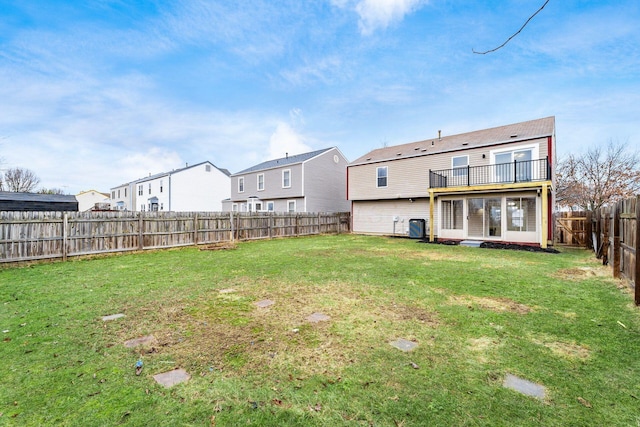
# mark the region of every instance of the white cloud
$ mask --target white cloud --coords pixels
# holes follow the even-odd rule
[[[362,35],[370,35],[378,29],[385,29],[391,24],[402,20],[407,15],[414,12],[427,2],[427,0],[358,0],[355,6],[355,10],[359,17],[359,28]],[[348,0],[332,0],[331,3],[340,8],[348,7],[350,3]]]
[[[304,153],[312,150],[305,142],[305,138],[294,130],[289,124],[282,122],[278,123],[274,132],[269,139],[269,159],[273,159],[283,157],[286,155],[292,155]]]

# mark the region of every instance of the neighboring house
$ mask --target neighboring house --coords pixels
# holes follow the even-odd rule
[[[157,174],[111,188],[112,207],[117,210],[148,211],[180,211],[184,212],[195,211],[217,212],[222,210],[222,200],[229,198],[230,186],[229,170],[219,168],[208,161],[172,171]]]
[[[78,211],[78,202],[75,196],[71,195],[43,194],[16,192],[6,192],[0,191],[0,211]]]
[[[110,210],[110,201],[109,194],[99,192],[95,190],[89,190],[87,191],[83,191],[77,194],[76,198],[78,202],[78,210],[81,212],[93,210]]]
[[[268,211],[279,212],[345,212],[349,210],[349,203],[346,198],[346,168],[348,161],[336,147],[332,147],[307,153],[267,161],[231,175],[231,198],[224,202],[224,209],[242,212]]]
[[[507,242],[538,245],[545,247],[552,242],[552,207],[554,203],[555,171],[555,117],[540,119],[456,135],[438,137],[422,141],[374,150],[348,165],[348,197],[351,202],[353,231],[357,233],[386,234],[408,234],[412,218],[425,221],[426,234],[432,240],[471,240]]]

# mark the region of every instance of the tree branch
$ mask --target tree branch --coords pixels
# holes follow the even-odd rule
[[[472,48],[473,53],[480,54],[484,55],[489,53],[494,52],[503,47],[511,40],[520,33],[531,20],[548,4],[549,0],[546,0],[544,4],[532,15],[529,17],[519,30],[509,37],[504,43],[497,47],[493,49],[482,52],[479,52]]]

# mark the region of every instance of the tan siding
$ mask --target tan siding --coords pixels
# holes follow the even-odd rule
[[[375,201],[358,201],[353,203],[353,232],[358,233],[390,235],[394,234],[394,217],[398,216],[398,220],[395,224],[395,235],[408,235],[409,223],[409,219],[424,219],[426,224],[426,228],[429,228],[429,199],[418,199],[412,203],[407,200]]]
[[[350,200],[396,199],[422,197],[428,195],[429,170],[440,170],[452,168],[452,157],[469,155],[469,166],[481,166],[491,164],[491,150],[516,149],[520,147],[538,144],[539,148],[538,156],[541,160],[546,157],[548,153],[546,137],[537,140],[507,144],[502,144],[493,146],[467,149],[462,148],[458,151],[400,159],[391,161],[353,166],[349,167],[348,195]],[[388,186],[384,188],[376,188],[377,180],[376,169],[382,166],[388,166]]]

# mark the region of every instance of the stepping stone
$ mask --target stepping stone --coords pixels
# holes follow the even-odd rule
[[[390,342],[390,345],[402,351],[407,352],[411,351],[416,348],[418,344],[412,341],[400,338],[395,341]]]
[[[160,384],[168,388],[172,386],[186,381],[190,379],[190,375],[183,369],[175,369],[175,370],[167,372],[154,375],[153,378]]]
[[[510,374],[507,374],[504,381],[503,386],[514,390],[526,395],[537,398],[541,400],[545,399],[545,394],[546,390],[545,387],[539,384],[531,382]]]
[[[330,320],[330,316],[320,313],[317,312],[312,314],[306,318],[309,322],[313,323],[317,323],[322,321],[326,321]]]
[[[266,308],[270,306],[275,304],[275,302],[271,300],[262,300],[257,302],[256,301],[255,305],[260,308]]]
[[[220,295],[221,294],[225,294],[232,293],[236,292],[236,290],[232,288],[226,288],[228,289],[223,289],[219,290]]]
[[[124,343],[125,347],[130,348],[132,348],[149,344],[154,343],[155,339],[153,335],[148,335],[150,336],[145,336],[138,338],[128,340]]]
[[[125,317],[125,315],[121,313],[117,313],[119,314],[107,315],[109,316],[103,316],[102,319],[104,321],[108,321],[115,320],[120,318]]]

